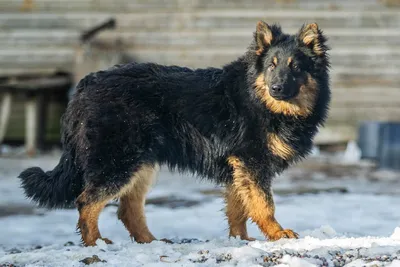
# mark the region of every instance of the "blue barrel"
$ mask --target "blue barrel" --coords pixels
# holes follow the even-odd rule
[[[360,124],[358,135],[358,139],[357,144],[361,151],[361,159],[376,160],[378,159],[380,136],[381,126],[381,122],[375,121],[365,121]]]
[[[380,128],[380,141],[378,157],[379,159],[379,169],[386,169],[400,171],[400,123],[394,122],[388,123],[383,123]]]

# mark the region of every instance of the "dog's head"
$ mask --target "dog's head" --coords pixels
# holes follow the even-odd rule
[[[328,74],[329,62],[327,52],[326,38],[316,23],[308,24],[301,27],[297,34],[292,35],[284,34],[279,26],[275,25],[271,26],[260,20],[257,25],[252,49],[251,49],[254,65],[251,69],[255,93],[256,97],[264,103],[270,112],[282,114],[289,116],[302,117],[310,116],[315,110],[318,105],[327,107],[330,95],[328,83]]]

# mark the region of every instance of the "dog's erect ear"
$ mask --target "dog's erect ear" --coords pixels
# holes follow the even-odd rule
[[[321,31],[316,23],[313,23],[305,25],[300,29],[298,36],[300,42],[301,42],[312,50],[316,55],[321,56],[326,52],[327,48],[325,45],[326,39],[323,35]]]
[[[261,55],[264,50],[270,46],[274,38],[272,29],[271,28],[268,24],[263,21],[259,21],[257,24],[256,31],[256,37],[255,35],[257,47],[256,53],[257,55]]]

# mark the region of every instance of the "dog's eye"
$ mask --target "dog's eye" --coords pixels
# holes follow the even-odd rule
[[[299,71],[300,69],[298,65],[296,64],[292,64],[292,69],[295,71]]]
[[[275,65],[272,63],[268,66],[268,70],[272,71],[273,70],[275,69]]]

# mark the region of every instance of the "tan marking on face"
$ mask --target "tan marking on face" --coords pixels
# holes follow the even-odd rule
[[[292,57],[288,57],[287,63],[288,67],[292,62],[293,61]]]
[[[295,98],[288,100],[284,101],[275,99],[270,95],[268,87],[265,82],[264,74],[260,74],[257,78],[255,82],[255,90],[256,94],[259,98],[266,106],[270,111],[274,113],[283,114],[288,116],[303,117],[307,117],[312,113],[318,93],[318,89],[317,82],[308,74],[306,80],[304,84],[300,85],[299,93]]]
[[[277,66],[278,65],[278,61],[277,57],[274,57],[273,60],[274,65]]]
[[[295,152],[290,146],[286,143],[277,135],[273,133],[269,133],[267,137],[267,144],[270,151],[275,155],[285,160],[288,160],[294,156]]]
[[[235,191],[236,196],[240,198],[244,208],[245,213],[256,223],[265,236],[272,240],[276,240],[287,236],[295,239],[295,235],[291,236],[285,233],[289,230],[283,230],[280,224],[276,220],[274,216],[275,208],[272,193],[271,191],[266,194],[259,186],[257,182],[257,179],[239,158],[233,156],[228,158],[228,163],[233,169],[233,181],[231,190]]]

